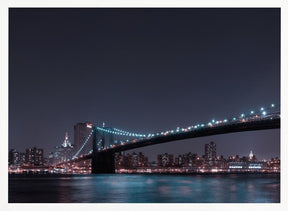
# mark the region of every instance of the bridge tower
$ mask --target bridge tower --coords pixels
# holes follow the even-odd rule
[[[102,131],[98,130],[94,125],[93,141],[93,145],[92,164],[92,174],[103,173],[115,173],[115,168],[114,153],[110,152],[106,152],[104,151],[100,152],[99,153],[98,148],[104,148],[108,146],[114,142],[114,135],[112,134],[106,134]],[[111,128],[108,129],[111,130]]]

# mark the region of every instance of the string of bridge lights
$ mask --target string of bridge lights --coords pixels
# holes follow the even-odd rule
[[[98,131],[99,130],[103,132],[116,135],[133,137],[140,138],[146,138],[146,137],[150,138],[156,136],[170,134],[172,133],[187,132],[193,129],[197,129],[202,128],[206,126],[212,126],[221,124],[226,123],[228,123],[239,120],[242,120],[247,117],[255,116],[256,118],[261,117],[265,117],[269,114],[268,111],[276,107],[275,104],[271,104],[270,106],[265,109],[266,108],[262,107],[258,110],[261,112],[255,112],[255,110],[252,110],[248,113],[243,113],[238,117],[234,117],[230,120],[226,118],[223,120],[217,120],[213,119],[209,122],[207,124],[203,124],[203,123],[190,126],[186,128],[182,128],[178,127],[174,130],[168,130],[164,132],[152,133],[147,134],[143,134],[132,132],[125,131],[117,128],[109,129],[101,127],[96,127]]]
[[[100,127],[96,127],[97,129],[98,130],[108,133],[112,134],[125,136],[136,137],[146,137],[146,135],[132,132],[125,131],[115,128],[113,128],[113,130],[108,129]]]
[[[80,148],[75,154],[72,158],[73,159],[75,159],[82,150],[86,144],[89,140],[94,131],[93,128],[90,133],[83,144]]]
[[[198,128],[203,128],[206,126],[211,126],[209,127],[216,125],[229,123],[237,121],[244,121],[245,123],[245,118],[249,117],[258,118],[265,118],[270,115],[269,114],[269,110],[274,109],[272,110],[272,114],[276,113],[275,108],[276,108],[275,104],[271,104],[271,106],[267,108],[261,107],[259,110],[259,112],[255,112],[255,110],[251,110],[248,114],[243,113],[238,117],[234,117],[231,119],[217,120],[213,119],[209,122],[206,124],[198,124],[184,128],[177,127],[175,130],[168,130],[164,132],[155,133],[151,133],[147,134],[148,135],[132,132],[130,132],[115,128],[110,129],[102,127],[96,127],[97,130],[107,133],[116,135],[133,137],[140,138],[151,138],[155,136],[171,134],[182,132],[187,132],[193,130],[200,129]],[[89,140],[94,131],[92,129],[90,133],[81,147],[77,152],[72,158],[73,159],[77,158],[77,157]],[[99,147],[100,143],[103,142],[101,138],[97,144],[98,148]],[[126,142],[127,142],[131,141],[127,139]],[[121,144],[125,141],[120,141]],[[279,117],[280,115],[280,111],[276,111],[279,112]],[[99,148],[97,149],[100,150],[103,148]],[[92,149],[90,152],[93,151]]]

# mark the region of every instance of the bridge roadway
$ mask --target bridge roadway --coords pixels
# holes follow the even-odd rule
[[[228,123],[211,126],[206,126],[202,128],[194,129],[190,131],[157,136],[135,140],[135,142],[131,141],[122,145],[115,146],[114,148],[111,148],[90,154],[77,159],[68,161],[69,162],[75,162],[88,159],[92,159],[92,173],[115,173],[114,160],[114,153],[129,150],[142,147],[148,146],[180,140],[216,135],[232,133],[238,132],[253,131],[261,130],[274,129],[280,128],[280,115],[274,115],[273,117],[265,118],[254,119],[243,122],[239,121],[235,121],[235,123]]]
[[[249,131],[272,129],[280,128],[280,118],[275,118],[273,119],[263,119],[244,122],[239,122],[232,124],[231,123],[227,124],[219,124],[218,126],[206,127],[193,130],[186,132],[182,132],[171,134],[158,136],[149,138],[145,138],[142,140],[135,141],[135,143],[129,143],[129,142],[124,145],[117,146],[103,151],[105,152],[114,153],[133,149],[152,145],[170,142],[173,141],[208,136],[231,133]]]
[[[93,153],[91,156],[87,156],[87,158],[92,158],[92,173],[115,173],[114,153],[129,150],[142,147],[158,144],[165,143],[178,140],[189,139],[199,137],[209,136],[223,134],[239,132],[252,131],[260,130],[273,129],[280,128],[280,116],[278,115],[275,117],[274,115],[272,119],[268,118],[255,119],[245,122],[238,122],[226,124],[221,124],[216,126],[200,128],[195,130],[166,135],[163,135],[149,138],[145,138],[141,140],[138,140],[133,143],[133,141],[119,146],[98,152]]]

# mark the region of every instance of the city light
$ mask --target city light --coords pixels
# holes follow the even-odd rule
[[[148,135],[132,132],[130,132],[114,128],[92,127],[92,124],[86,124],[87,128],[93,128],[84,141],[82,145],[78,148],[76,153],[70,157],[65,158],[63,162],[75,162],[80,159],[84,159],[89,156],[93,153],[93,151],[88,143],[89,142],[90,144],[94,133],[97,130],[104,136],[104,134],[112,134],[114,138],[110,144],[105,145],[104,137],[97,139],[97,148],[99,152],[114,149],[118,147],[123,146],[129,144],[137,143],[151,139],[155,137],[159,137],[164,136],[175,134],[175,131],[180,134],[185,133],[192,133],[197,130],[207,127],[207,129],[212,127],[214,128],[221,127],[222,123],[225,123],[225,127],[229,121],[226,118],[222,120],[218,120],[212,119],[212,121],[205,124],[195,124],[195,126],[190,126],[185,128],[181,127],[177,127],[176,130],[170,130],[159,132],[153,133],[149,133]],[[267,119],[267,115],[271,119],[275,118],[276,119],[280,119],[280,112],[276,111],[264,110],[264,106],[259,110],[261,110],[261,115],[257,114],[256,115],[245,118],[245,114],[243,112],[239,118],[234,117],[232,118],[233,122],[230,124],[239,124],[237,123],[245,124],[250,121],[261,121]],[[254,164],[247,167],[242,167],[245,169],[262,169],[258,165]],[[65,148],[69,146],[68,136],[66,133],[64,144],[60,145]],[[230,164],[229,169],[240,169],[241,165],[234,165]],[[122,139],[118,139],[118,136],[123,136],[127,138],[125,141]],[[250,115],[255,114],[254,110],[250,110]],[[271,107],[275,107],[275,105],[271,103]],[[208,171],[201,169],[205,172]],[[213,172],[216,172],[214,168]],[[156,141],[158,139],[153,139]]]
[[[132,132],[121,130],[122,129],[112,128],[96,127],[96,129],[103,132],[121,136],[128,136],[132,138],[135,137],[138,139],[132,139],[137,142],[139,141],[143,141],[148,138],[149,139],[154,137],[165,136],[175,133],[184,133],[188,132],[193,131],[193,129],[197,130],[199,128],[211,127],[220,125],[223,123],[229,123],[228,119],[220,120],[218,120],[212,119],[212,121],[207,123],[206,125],[202,123],[203,124],[195,124],[195,126],[190,126],[186,128],[184,128],[176,127],[176,130],[168,130],[165,132],[160,132],[145,134],[143,134]],[[242,113],[239,118],[234,117],[233,116],[232,121],[236,121],[244,123],[259,117],[258,115],[253,116],[248,119],[244,118],[246,114]],[[266,116],[268,114],[267,111],[264,111],[264,107],[261,107],[261,111],[262,116]],[[115,145],[112,147],[117,147],[117,145],[123,145],[123,143],[124,142],[120,143],[115,142]],[[251,115],[255,114],[254,110],[250,110],[250,115]],[[275,104],[271,104],[271,107],[275,107]],[[90,138],[92,134],[88,135],[88,139]],[[76,156],[81,152],[78,152],[74,155]],[[280,114],[278,114],[279,119],[280,118]],[[89,127],[93,125],[89,124]],[[79,149],[83,149],[83,145],[82,147]],[[125,141],[128,142],[130,141]]]
[[[255,156],[251,157],[251,153],[245,157],[241,158],[235,156],[231,156],[227,159],[219,156],[216,157],[216,146],[214,142],[210,142],[210,147],[205,147],[205,155],[201,156],[190,152],[176,157],[172,154],[165,153],[157,156],[158,157],[157,166],[152,166],[142,152],[138,154],[134,153],[125,155],[121,154],[115,154],[115,169],[116,173],[214,173],[259,172],[267,172],[280,173],[280,161],[278,158],[269,160],[264,160],[258,161]],[[59,174],[71,174],[80,173],[82,174],[91,173],[91,166],[83,167],[82,165],[85,160],[83,161],[84,155],[71,159],[67,159],[67,163],[59,163],[52,169],[45,169],[37,167],[29,169],[30,172],[41,174],[49,172]],[[9,173],[15,173],[20,174],[26,170],[18,166],[14,167],[11,165],[9,168]],[[185,159],[179,163],[179,158],[185,158]],[[111,144],[110,144],[111,149],[116,146]],[[213,160],[214,165],[210,165],[211,160]],[[123,163],[124,160],[128,160],[128,163]],[[107,150],[109,148],[103,148],[103,150]],[[138,161],[136,163],[132,160]],[[92,154],[92,151],[88,152]]]
[[[244,167],[240,166],[229,166],[229,168],[236,169],[242,169]]]

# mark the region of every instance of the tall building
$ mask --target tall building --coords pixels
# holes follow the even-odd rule
[[[73,155],[73,147],[70,141],[69,142],[68,132],[65,133],[65,138],[61,146],[57,146],[54,148],[56,148],[55,152],[49,155],[49,162],[52,163],[56,163],[66,161],[69,159],[71,159]]]
[[[252,149],[249,154],[249,159],[252,160],[254,155],[253,154]]]
[[[257,161],[257,159],[255,155],[253,154],[252,149],[249,154],[248,159],[250,161]]]
[[[188,152],[190,153],[186,153],[175,158],[175,165],[181,167],[186,167],[191,166],[189,167],[195,166],[195,163],[197,158],[197,154],[195,153],[194,153]]]
[[[19,164],[21,164],[25,163],[26,157],[26,153],[24,152],[20,152],[19,157]]]
[[[179,157],[175,157],[175,165],[178,166],[182,166],[183,162],[183,160],[182,155],[177,156]]]
[[[165,154],[160,154],[157,156],[158,164],[159,167],[172,167],[174,164],[174,158],[173,154],[163,153]]]
[[[77,123],[74,127],[74,152],[77,152],[83,144],[91,132],[93,127],[93,124],[88,122],[84,122],[86,123]],[[91,145],[91,150],[92,148],[92,144],[89,145]],[[90,142],[92,143],[92,141]]]
[[[20,156],[19,151],[18,153],[15,149],[11,149],[9,152],[9,165],[13,165],[18,164],[20,160]]]
[[[128,154],[123,156],[123,166],[126,168],[132,167],[132,155],[128,153]]]
[[[208,161],[215,161],[216,159],[216,145],[212,140],[209,144],[205,144],[205,160]]]
[[[187,166],[185,167],[189,166],[192,166],[195,159],[196,159],[197,155],[197,154],[189,152],[190,153],[187,153],[183,154],[182,159],[182,166]]]
[[[124,152],[118,152],[120,153],[115,153],[115,158],[114,156],[115,162],[115,166],[116,170],[118,168],[122,168],[124,165]]]
[[[28,165],[35,166],[40,166],[44,164],[44,153],[43,149],[38,148],[34,147],[35,148],[30,148],[26,149],[25,161]]]
[[[139,155],[139,159],[138,166],[147,166],[148,164],[148,157],[144,156],[145,155],[141,152],[139,152],[138,157]]]
[[[139,158],[137,153],[133,152],[131,156],[132,156],[132,164],[131,162],[132,166],[133,167],[137,167],[138,166],[138,162]]]
[[[66,148],[67,147],[72,147],[71,143],[68,138],[69,138],[68,133],[67,131],[65,134],[65,138],[63,143],[62,146]]]
[[[48,156],[48,163],[49,165],[53,165],[55,162],[54,157],[54,153],[52,152],[50,152]]]

